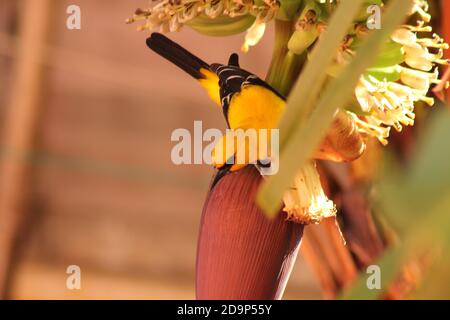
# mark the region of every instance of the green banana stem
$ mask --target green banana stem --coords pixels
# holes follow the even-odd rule
[[[295,81],[296,80],[306,58],[305,54],[297,55],[289,51],[287,45],[294,31],[295,31],[294,22],[290,21],[275,20],[275,38],[274,49],[271,63],[266,80],[269,84],[277,90],[283,95],[287,97]]]

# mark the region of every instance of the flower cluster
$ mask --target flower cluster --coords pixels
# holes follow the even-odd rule
[[[436,85],[447,87],[448,83],[443,83],[439,76],[438,65],[448,65],[449,61],[443,58],[445,49],[449,47],[437,34],[433,34],[431,26],[426,25],[431,20],[431,16],[428,12],[428,2],[424,0],[415,0],[409,13],[412,18],[418,17],[417,25],[403,25],[391,35],[391,39],[382,47],[377,61],[361,78],[355,90],[355,103],[348,109],[348,113],[357,125],[359,130],[363,135],[374,136],[385,146],[392,127],[399,132],[403,127],[413,125],[415,117],[414,111],[415,105],[420,101],[432,106],[435,100],[427,96],[431,86]],[[306,50],[310,50],[317,39],[327,27],[327,19],[323,15],[325,1],[317,1],[305,6],[296,23],[296,30],[288,44],[290,51],[296,54],[301,54]],[[363,14],[355,25],[354,32],[350,33],[344,38],[338,51],[334,63],[328,68],[328,74],[332,77],[337,76],[340,72],[351,60],[355,54],[362,40],[370,32],[367,26],[368,16]]]
[[[157,2],[151,8],[143,10],[138,8],[133,17],[126,20],[128,24],[138,21],[145,21],[145,24],[137,28],[140,30],[158,30],[161,32],[170,32],[179,31],[185,24],[190,25],[195,29],[199,31],[203,30],[208,34],[220,33],[222,35],[229,35],[247,30],[246,39],[243,48],[244,51],[248,50],[249,46],[255,45],[262,37],[264,33],[266,23],[274,18],[279,6],[278,0],[266,0],[262,1],[248,0],[162,0]]]
[[[387,145],[391,126],[399,132],[403,127],[413,125],[415,116],[414,111],[415,105],[419,100],[431,106],[435,103],[433,98],[427,96],[431,86],[435,84],[440,84],[438,65],[447,65],[449,60],[443,59],[443,50],[449,47],[437,34],[428,35],[432,32],[432,27],[425,24],[430,21],[427,1],[416,0],[410,14],[417,14],[420,18],[416,26],[405,25],[400,28],[391,36],[390,49],[380,53],[379,66],[368,70],[366,74],[362,76],[355,90],[355,95],[362,112],[359,114],[349,111],[359,127],[360,132],[376,137],[382,144]],[[396,51],[398,52],[395,63],[388,64],[388,62]]]

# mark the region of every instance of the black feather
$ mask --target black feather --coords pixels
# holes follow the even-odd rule
[[[201,68],[209,69],[209,65],[205,62],[182,47],[165,36],[159,33],[153,33],[146,41],[147,46],[152,50],[176,65],[183,70],[195,78],[200,79],[204,78],[204,76],[200,71]]]
[[[239,67],[240,66],[239,63],[239,58],[238,54],[234,53],[232,54],[231,54],[229,58],[228,65]]]

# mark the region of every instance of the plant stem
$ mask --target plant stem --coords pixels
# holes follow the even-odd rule
[[[289,51],[287,45],[294,31],[294,23],[290,21],[275,20],[275,41],[271,64],[266,79],[268,83],[286,97],[289,93],[293,85],[299,74],[305,60],[306,54],[296,55]]]

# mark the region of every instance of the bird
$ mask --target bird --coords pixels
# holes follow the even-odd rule
[[[240,129],[268,130],[275,129],[286,105],[286,99],[274,88],[254,74],[241,68],[239,64],[239,56],[235,53],[231,54],[227,64],[215,63],[209,64],[184,48],[161,33],[155,32],[146,40],[147,46],[156,53],[169,61],[193,77],[206,91],[211,99],[221,108],[228,127],[233,130]],[[257,163],[268,166],[260,158],[254,159],[254,155],[250,157],[248,149],[242,150],[245,154],[245,161],[236,163],[229,159],[235,159],[239,146],[235,143],[231,150],[228,149],[227,140],[231,136],[224,135],[215,146],[212,155],[213,166],[219,170],[212,184],[213,187],[220,178],[230,172],[236,171],[251,163]],[[244,148],[249,148],[248,144]]]

